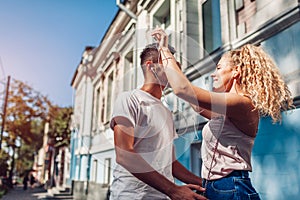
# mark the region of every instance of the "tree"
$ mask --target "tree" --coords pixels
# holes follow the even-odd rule
[[[7,174],[8,166],[7,161],[9,157],[8,153],[6,152],[2,149],[0,151],[0,177],[2,177],[3,175],[3,177],[7,176]]]
[[[49,121],[49,131],[48,135],[52,141],[57,141],[55,146],[64,145],[68,145],[70,140],[70,130],[69,125],[72,112],[72,107],[62,108],[52,104],[47,97],[36,91],[31,87],[21,81],[13,79],[9,91],[6,113],[6,121],[4,129],[7,134],[4,138],[6,145],[12,153],[9,175],[10,182],[12,180],[13,172],[16,169],[20,175],[33,168],[34,156],[43,145],[44,127],[45,123]],[[18,156],[17,160],[14,158]]]
[[[71,132],[70,128],[70,124],[72,112],[72,107],[67,107],[63,108],[56,106],[52,106],[49,111],[49,129],[48,131],[49,143],[48,143],[52,150],[48,152],[48,157],[51,162],[46,168],[51,169],[48,167],[54,165],[55,171],[49,171],[48,177],[50,181],[48,186],[52,187],[58,184],[62,184],[63,180],[62,178],[64,175],[64,164],[63,166],[64,159],[65,147],[69,145],[70,141]],[[60,161],[56,162],[53,162],[54,160],[57,161],[57,156],[60,151],[61,154]],[[59,179],[53,178],[59,173]],[[60,162],[60,168],[58,162]]]
[[[34,126],[33,121],[37,124],[37,122],[43,122],[46,118],[48,114],[49,108],[51,107],[51,103],[46,97],[42,95],[26,84],[22,82],[17,80],[13,80],[10,90],[8,100],[6,122],[6,130],[10,133],[10,137],[15,140],[18,136],[27,143],[32,143],[33,139],[32,128]],[[44,124],[39,123],[40,126]]]
[[[48,136],[56,141],[56,146],[67,145],[69,145],[70,141],[70,137],[71,133],[70,126],[71,117],[73,110],[71,107],[65,107],[51,106],[49,112],[49,129]]]
[[[11,168],[9,174],[9,178],[11,182],[15,165],[15,157],[17,148],[19,148],[19,162],[24,164],[29,161],[33,162],[33,156],[36,151],[41,148],[42,144],[43,131],[44,123],[48,115],[50,107],[52,106],[51,103],[46,96],[44,96],[26,84],[20,81],[13,79],[9,91],[6,114],[6,121],[4,129],[8,134],[5,139],[6,142],[12,153],[11,160]]]

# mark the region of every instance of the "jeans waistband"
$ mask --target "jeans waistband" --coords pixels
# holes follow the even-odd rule
[[[249,172],[244,170],[235,170],[233,171],[229,174],[225,177],[237,177],[248,178],[249,176]]]
[[[231,173],[224,177],[224,178],[229,177],[236,177],[245,178],[249,178],[249,172],[244,170],[235,170],[231,172]],[[208,180],[204,178],[203,181],[203,185],[207,180],[207,182],[216,181],[216,180]],[[218,180],[220,179],[216,179]]]

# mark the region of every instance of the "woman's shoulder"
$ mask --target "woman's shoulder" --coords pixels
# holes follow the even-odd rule
[[[228,117],[233,124],[240,130],[247,135],[253,137],[257,136],[256,135],[259,119],[259,113],[257,109],[256,109],[253,101],[250,95],[248,94],[237,94],[236,98],[238,98],[237,101],[238,101],[237,106],[235,111],[230,114],[232,115],[228,116]]]

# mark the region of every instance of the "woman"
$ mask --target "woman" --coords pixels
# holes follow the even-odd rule
[[[271,116],[273,122],[281,121],[281,109],[287,110],[293,107],[292,102],[291,93],[281,77],[278,69],[268,55],[259,47],[247,44],[243,46],[239,49],[228,52],[223,55],[218,63],[215,71],[211,76],[213,79],[213,92],[208,91],[193,85],[189,81],[176,65],[176,61],[167,48],[168,42],[168,37],[162,29],[158,28],[152,32],[152,35],[159,43],[163,67],[170,85],[177,96],[189,102],[196,111],[210,120],[204,127],[202,132],[203,136],[202,151],[202,167],[203,187],[206,187],[205,196],[209,199],[260,199],[258,194],[253,187],[249,178],[248,172],[252,171],[251,160],[251,155],[252,149],[257,132],[259,120],[260,116]]]

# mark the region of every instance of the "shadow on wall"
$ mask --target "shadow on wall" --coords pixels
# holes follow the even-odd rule
[[[262,118],[260,122],[258,134],[255,143],[252,156],[253,169],[253,173],[251,173],[253,184],[257,191],[259,192],[262,199],[271,200],[280,200],[285,199],[294,200],[298,200],[300,195],[300,119],[300,108],[283,115],[282,124],[272,124],[271,119],[269,118]]]

